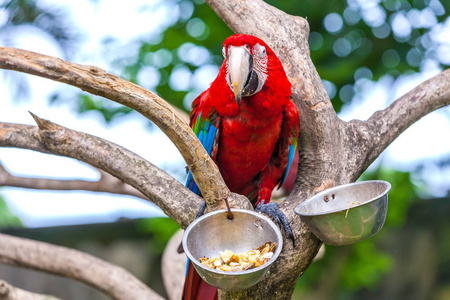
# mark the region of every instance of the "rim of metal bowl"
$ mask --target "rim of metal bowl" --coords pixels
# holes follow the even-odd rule
[[[196,224],[200,222],[204,219],[213,215],[221,213],[224,213],[228,210],[217,210],[204,215],[200,217],[191,223],[186,229],[183,236],[182,243],[184,251],[190,260],[198,266],[207,271],[219,274],[232,276],[243,275],[252,273],[257,272],[267,267],[273,263],[277,258],[281,252],[283,245],[283,238],[280,230],[274,222],[269,218],[260,213],[248,210],[242,209],[231,209],[232,212],[240,212],[250,214],[267,221],[269,225],[273,228],[276,234],[279,243],[272,258],[264,264],[258,267],[243,271],[237,272],[230,272],[218,270],[207,267],[200,263],[200,261],[192,255],[187,246],[187,237],[192,229]]]
[[[380,194],[362,203],[356,205],[352,205],[350,208],[351,209],[365,205],[371,202],[380,198],[388,193],[391,188],[391,184],[389,182],[382,180],[369,180],[365,181],[362,181],[350,183],[333,187],[325,190],[319,193],[312,196],[300,204],[294,209],[295,213],[301,216],[316,216],[329,214],[337,212],[346,211],[348,208],[336,209],[328,211],[321,212],[315,213],[305,213],[299,210],[314,198],[322,196],[339,189],[349,186],[359,185],[363,184],[374,183],[381,183],[385,185],[385,190]]]

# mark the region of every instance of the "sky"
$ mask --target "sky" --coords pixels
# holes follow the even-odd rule
[[[54,90],[62,88],[62,84],[27,75],[33,96],[30,101],[12,99],[8,87],[9,79],[4,72],[0,72],[0,121],[35,125],[28,111],[66,127],[98,136],[116,143],[136,153],[163,169],[170,164],[184,169],[184,163],[176,148],[160,130],[149,128],[148,121],[135,112],[131,117],[121,118],[108,126],[94,113],[79,115],[68,105],[48,105],[48,97]],[[116,44],[126,43],[144,35],[162,30],[182,13],[170,5],[158,5],[158,1],[149,9],[141,10],[148,1],[132,1],[127,5],[115,5],[103,0],[93,1],[84,0],[70,1],[40,0],[47,5],[58,5],[69,11],[72,22],[84,32],[77,52],[71,56],[71,60],[78,63],[94,65],[108,70],[108,57],[117,53],[95,51],[102,46],[102,41],[109,36],[115,36]],[[39,191],[4,187],[0,191],[12,212],[20,218],[26,226],[33,227],[64,225],[94,222],[110,222],[122,217],[133,218],[161,216],[162,212],[152,204],[144,200],[121,195],[117,196],[104,193]],[[374,164],[383,164],[404,170],[411,170],[424,159],[433,160],[450,157],[450,109],[446,107],[430,114],[412,126],[393,142]],[[0,160],[11,173],[18,176],[95,180],[99,178],[98,172],[89,166],[71,159],[48,155],[26,150],[0,148]],[[365,96],[344,107],[339,115],[343,120],[366,119],[376,111],[384,108],[397,98],[425,80],[439,73],[439,68],[430,62],[424,65],[421,73],[403,76],[395,82],[394,88],[387,90],[386,86],[391,85],[393,79],[386,75],[377,82],[367,80],[357,83],[364,86]],[[24,27],[15,40],[16,47],[58,57],[64,56],[60,49],[49,39]],[[430,163],[425,170],[430,189],[435,196],[444,196],[450,185],[450,168],[438,170]],[[213,68],[203,75],[203,86],[207,86],[214,78],[217,70]]]

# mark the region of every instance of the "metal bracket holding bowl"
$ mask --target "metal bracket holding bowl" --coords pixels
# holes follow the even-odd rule
[[[391,187],[389,182],[378,180],[351,183],[334,187],[321,192],[306,200],[297,206],[294,210],[300,216],[302,220],[317,237],[323,242],[330,245],[340,246],[354,243],[368,238],[377,233],[383,226],[386,218],[388,203],[388,192]]]

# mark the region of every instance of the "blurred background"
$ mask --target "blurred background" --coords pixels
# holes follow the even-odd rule
[[[0,0],[0,45],[21,48],[84,64],[94,65],[155,92],[181,110],[189,113],[191,101],[210,85],[222,61],[222,41],[233,33],[202,0],[131,0],[123,3],[101,0],[60,1],[52,0]],[[445,107],[428,115],[405,131],[370,167],[361,179],[382,179],[392,183],[387,220],[384,229],[373,238],[351,246],[339,247],[326,246],[324,255],[313,264],[299,281],[293,299],[450,299],[450,197],[450,107]],[[312,58],[336,110],[343,120],[366,119],[425,80],[448,68],[450,61],[450,2],[442,0],[364,0],[330,1],[321,0],[283,1],[266,1],[287,13],[307,18],[311,29],[309,40]],[[160,259],[167,240],[180,227],[149,202],[134,197],[76,191],[65,192],[30,190],[0,186],[0,224],[2,232],[80,249],[125,267],[161,294],[166,295],[161,286]],[[185,164],[176,149],[158,128],[132,110],[65,85],[11,71],[0,71],[0,122],[33,124],[29,111],[64,126],[108,139],[137,153],[183,182],[185,174]],[[98,180],[100,175],[95,169],[73,160],[23,150],[0,148],[0,165],[12,175],[35,178]],[[20,287],[33,291],[54,294],[64,299],[106,299],[97,292],[81,284],[37,272],[13,269],[0,264],[0,277]]]

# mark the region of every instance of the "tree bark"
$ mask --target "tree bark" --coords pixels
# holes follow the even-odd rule
[[[355,181],[360,175],[398,135],[414,122],[424,115],[450,103],[450,71],[445,71],[421,85],[383,110],[376,113],[366,121],[354,120],[346,123],[338,118],[327,95],[320,78],[311,60],[308,45],[309,26],[305,19],[289,15],[259,0],[247,1],[205,0],[234,32],[255,35],[263,39],[278,55],[293,86],[292,93],[293,100],[299,109],[301,125],[299,137],[299,167],[294,189],[288,198],[281,206],[293,229],[296,242],[295,249],[290,240],[285,239],[284,248],[279,258],[273,265],[269,274],[259,284],[245,291],[231,292],[219,292],[222,299],[270,298],[290,299],[298,278],[305,272],[318,250],[321,243],[307,228],[293,210],[295,206],[316,193],[334,186]],[[102,96],[135,109],[151,119],[171,138],[185,158],[195,177],[210,206],[231,195],[213,164],[185,124],[181,124],[179,119],[162,99],[145,90],[94,67],[84,66],[21,50],[0,47],[0,67],[37,75],[73,85],[94,94]],[[163,176],[157,171],[147,175],[148,163],[131,155],[124,149],[110,143],[104,146],[96,146],[100,140],[89,137],[89,149],[93,156],[76,154],[81,143],[74,132],[60,134],[65,130],[48,128],[38,121],[40,132],[30,127],[24,128],[35,150],[73,157],[85,161],[110,173],[133,186],[148,197],[152,198],[159,206],[184,227],[191,222],[201,200],[188,193],[179,183],[168,188],[189,198],[193,202],[171,196],[166,199],[161,195],[169,193],[148,187],[153,176]],[[124,172],[101,158],[106,148],[107,158],[113,157],[131,164],[135,170]],[[3,132],[18,139],[18,131],[6,128]],[[0,146],[5,139],[0,126]],[[33,147],[26,144],[14,143],[16,147]]]
[[[367,145],[368,149],[364,151],[367,156],[363,158],[362,168],[365,169],[373,162],[380,153],[406,129],[424,116],[435,110],[450,104],[450,69],[447,69],[436,76],[426,81],[398,99],[387,108],[374,114],[365,122],[363,127],[354,130],[362,135],[366,132],[367,140],[359,144]],[[348,123],[348,128],[353,128],[359,121],[353,121]]]
[[[203,199],[193,193],[170,175],[134,153],[116,144],[91,135],[68,129],[33,115],[39,127],[18,124],[0,123],[0,146],[20,148],[74,158],[104,171],[116,177],[135,188],[163,210],[165,214],[177,221],[182,228],[186,228],[194,219],[199,209]],[[237,207],[250,208],[249,201],[243,196],[231,193],[229,199],[232,205]]]
[[[186,188],[174,178],[134,153],[115,144],[87,134],[77,132],[36,117],[40,123],[40,127],[5,123],[0,123],[0,146],[22,148],[74,158],[85,162],[112,175],[133,186],[159,206],[167,215],[177,221],[183,228],[187,227],[194,218],[203,200]]]
[[[101,96],[134,109],[155,123],[172,141],[178,149],[186,162],[208,205],[216,209],[218,205],[225,207],[223,200],[231,196],[231,193],[223,180],[218,169],[183,118],[165,101],[155,94],[137,85],[110,74],[99,68],[77,64],[28,51],[4,47],[0,47],[0,68],[18,71],[39,76],[72,85],[92,94]]]
[[[288,199],[282,204],[282,210],[288,218],[294,232],[297,247],[292,250],[292,244],[287,242],[281,256],[271,271],[271,277],[254,287],[245,291],[220,294],[222,299],[244,299],[248,297],[271,297],[279,299],[290,299],[296,282],[310,264],[320,244],[292,210],[300,203],[316,193],[334,186],[355,181],[382,151],[405,129],[425,114],[450,103],[450,72],[446,71],[410,92],[383,111],[377,113],[367,121],[344,122],[338,118],[315,67],[311,60],[308,43],[309,29],[307,21],[301,17],[289,15],[260,0],[246,1],[205,0],[211,7],[235,33],[243,33],[257,36],[265,41],[279,57],[292,84],[292,97],[299,110],[301,125],[299,137],[299,163],[295,187]]]
[[[62,191],[63,190],[80,190],[94,192],[101,192],[126,195],[130,195],[138,198],[147,199],[144,195],[134,188],[126,184],[120,180],[103,171],[99,170],[101,174],[99,181],[71,180],[61,180],[45,178],[26,177],[20,176],[14,176],[5,169],[0,162],[0,186],[5,186],[31,189],[54,190]]]
[[[10,284],[3,280],[0,280],[0,300],[62,300],[53,296],[38,294],[29,292],[18,288]]]
[[[0,300],[62,300],[60,299],[50,295],[46,295],[29,292],[15,287],[3,280],[0,280]]]
[[[113,299],[127,300],[132,299],[138,300],[143,299],[163,299],[131,274],[122,268],[110,264],[93,256],[68,248],[11,236],[0,234],[0,262],[5,264],[22,267],[30,268],[75,279],[85,283],[103,292]]]

